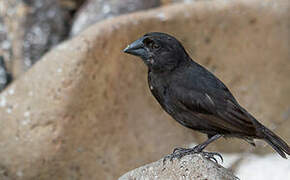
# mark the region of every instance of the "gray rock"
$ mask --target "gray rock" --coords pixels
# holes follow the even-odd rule
[[[64,40],[68,36],[70,28],[71,18],[72,20],[71,13],[75,7],[67,5],[68,1],[60,0],[11,0],[7,1],[0,1],[0,55],[4,57],[8,69],[12,72],[14,77],[20,75],[39,59],[40,57],[54,46]]]
[[[206,179],[209,180],[221,180],[219,179],[227,180],[231,180],[238,179],[233,173],[219,165],[205,158],[201,155],[197,154],[192,154],[194,155],[189,155],[185,156],[179,160],[175,158],[172,162],[168,160],[163,163],[163,158],[158,161],[152,163],[138,168],[127,173],[118,179],[121,180],[136,180],[134,179],[143,180],[151,179],[166,180],[189,179],[202,180]]]
[[[0,93],[11,81],[11,76],[7,71],[7,70],[4,59],[1,55],[0,57]]]
[[[84,4],[77,14],[72,27],[71,34],[72,36],[77,34],[83,30],[90,25],[91,25],[99,21],[104,19],[113,17],[118,15],[136,11],[140,10],[149,9],[154,7],[158,7],[160,5],[160,1],[158,0],[121,0],[123,1],[117,0],[88,0],[86,4]]]
[[[2,18],[0,13],[0,15],[0,56],[1,56],[5,59],[10,59],[10,58],[12,54],[11,49],[11,45],[12,47],[11,41],[7,35],[7,28],[4,22],[4,18],[3,17]],[[0,8],[1,6],[1,1],[0,3]]]
[[[62,41],[67,37],[69,30],[69,21],[70,17],[68,11],[64,11],[59,3],[59,0],[23,0],[29,8],[29,12],[26,17],[26,20],[24,24],[23,50],[24,60],[25,66],[29,67],[33,64],[46,52],[52,47]]]

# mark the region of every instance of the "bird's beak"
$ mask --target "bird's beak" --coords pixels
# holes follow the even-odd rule
[[[123,52],[133,55],[141,57],[143,59],[147,59],[148,57],[148,53],[144,46],[143,42],[143,38],[141,38],[128,45],[123,51]]]

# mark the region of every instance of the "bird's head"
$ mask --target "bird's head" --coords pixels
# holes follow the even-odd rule
[[[170,35],[164,33],[156,32],[152,32],[146,34],[142,37],[132,43],[125,48],[123,52],[130,54],[140,57],[148,67],[151,71],[170,71],[178,66],[180,62],[188,60],[188,56],[185,50],[181,44],[177,39]]]

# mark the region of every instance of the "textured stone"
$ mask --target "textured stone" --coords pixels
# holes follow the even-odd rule
[[[7,75],[9,74],[6,66],[7,62],[7,59],[10,59],[11,55],[11,50],[10,52],[11,46],[11,42],[7,35],[7,29],[4,23],[4,21],[3,16],[2,18],[0,13],[0,92],[8,85],[9,81],[7,77],[8,77]],[[1,10],[1,1],[0,3],[0,12]]]
[[[203,156],[196,154],[193,155],[189,155],[185,156],[179,160],[175,158],[172,162],[169,160],[164,163],[163,159],[146,165],[133,170],[123,175],[119,180],[145,180],[149,179],[168,180],[187,179],[202,180],[206,179],[209,180],[234,180],[239,179],[234,176],[232,172],[213,162],[206,159]]]
[[[11,81],[11,76],[7,71],[7,70],[4,59],[1,55],[0,57],[0,93]]]
[[[0,1],[0,25],[4,25],[2,29],[0,26],[0,47],[0,56],[2,50],[5,54],[4,57],[9,69],[13,72],[14,76],[17,76],[21,74],[42,57],[42,55],[54,46],[65,39],[69,32],[70,27],[69,25],[71,17],[70,10],[64,6],[60,2],[64,3],[66,0],[10,0],[8,1]],[[3,30],[1,34],[1,29]]]
[[[288,127],[290,126],[289,113],[290,106],[289,59],[289,5],[286,0],[270,1],[245,0],[237,1],[219,0],[215,1],[200,1],[189,4],[178,4],[145,12],[141,12],[116,18],[96,24],[79,35],[59,46],[46,55],[21,78],[9,86],[0,96],[0,175],[10,179],[34,180],[59,179],[115,179],[131,169],[158,159],[167,153],[171,152],[174,147],[204,140],[199,134],[183,127],[170,118],[160,107],[150,93],[146,81],[146,66],[137,58],[126,55],[121,51],[130,43],[148,31],[160,31],[170,33],[182,41],[188,51],[194,59],[207,67],[226,83],[243,106],[251,112],[264,124],[275,131],[289,143],[290,135]],[[230,152],[248,151],[250,145],[240,140],[227,139],[214,142],[207,150]],[[274,152],[270,148],[257,146],[257,150]]]
[[[7,60],[11,58],[11,41],[7,35],[8,35],[7,30],[7,28],[4,22],[4,18],[2,16],[1,18],[1,13],[0,16],[0,55],[4,60],[7,63],[5,60],[6,58]],[[1,3],[0,1],[0,5],[1,7]]]
[[[69,30],[69,24],[70,16],[68,11],[64,11],[58,1],[60,0],[24,0],[26,6],[28,6],[29,10],[24,23],[24,31],[25,29],[23,40],[23,50],[24,62],[27,67],[29,67],[37,61],[41,56],[51,48],[56,45],[67,37]]]
[[[89,26],[95,23],[104,19],[111,18],[119,15],[122,14],[128,13],[140,10],[150,9],[151,8],[158,7],[160,4],[160,0],[121,0],[123,1],[117,0],[88,0],[79,11],[77,14],[73,24],[71,34],[72,36],[77,34],[82,31]]]

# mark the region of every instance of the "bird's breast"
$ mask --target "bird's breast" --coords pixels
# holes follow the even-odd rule
[[[169,105],[171,104],[170,101],[170,86],[166,80],[161,77],[159,77],[156,75],[152,73],[149,73],[148,76],[148,84],[151,92],[156,99],[165,111],[166,111],[171,114],[170,112],[171,112]]]

